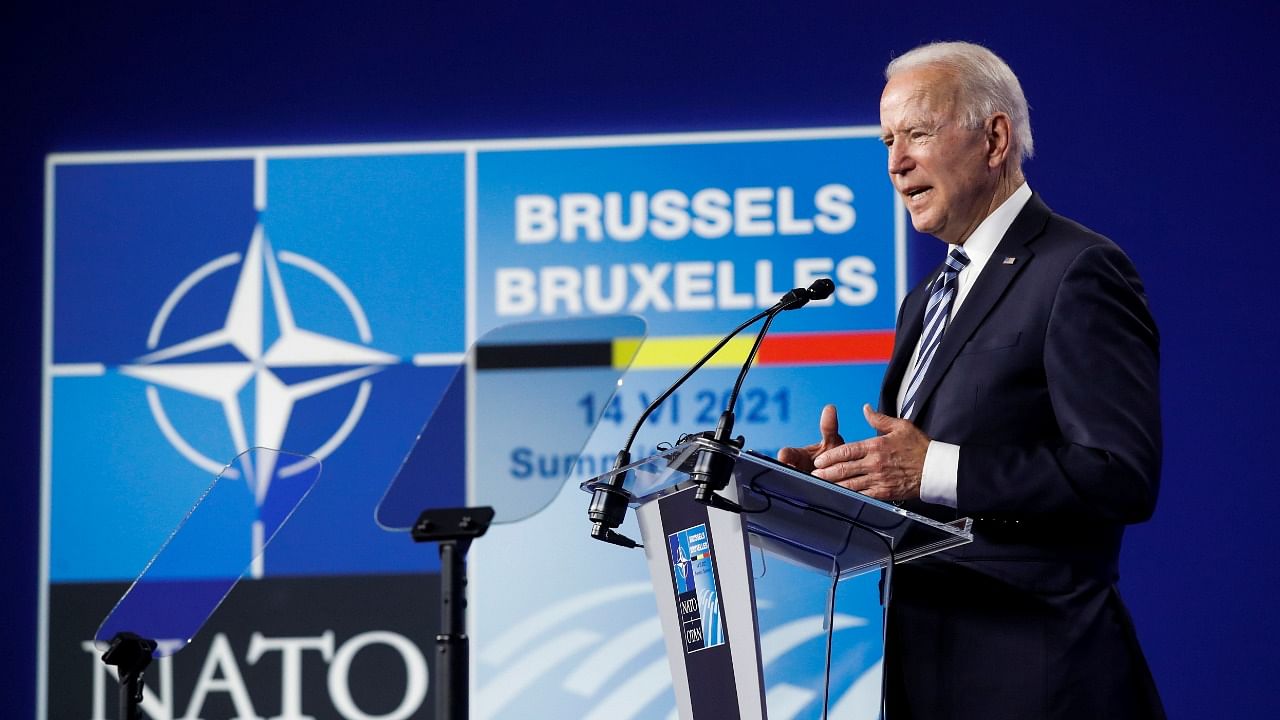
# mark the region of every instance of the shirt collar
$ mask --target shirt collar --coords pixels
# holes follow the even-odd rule
[[[970,265],[966,268],[971,276],[978,274],[987,262],[1015,219],[1032,195],[1029,185],[1024,181],[1004,202],[985,218],[963,244],[963,248],[970,259]],[[955,246],[950,244],[948,252]]]

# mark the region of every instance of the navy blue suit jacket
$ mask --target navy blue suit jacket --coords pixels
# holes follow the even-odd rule
[[[895,575],[886,652],[891,718],[997,718],[1164,717],[1128,615],[1115,588],[1123,526],[1149,518],[1156,502],[1161,460],[1157,330],[1135,269],[1113,242],[1049,210],[1034,194],[1010,227],[950,323],[920,389],[915,424],[931,438],[960,445],[956,509],[913,501],[906,507],[941,520],[975,517],[974,543],[902,566]],[[935,272],[908,294],[900,310],[895,345],[882,390],[881,410],[896,415],[896,393],[920,334],[927,287]]]

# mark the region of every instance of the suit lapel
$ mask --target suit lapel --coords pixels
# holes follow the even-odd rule
[[[1033,194],[1012,224],[946,329],[932,362],[917,394],[917,419],[925,413],[933,392],[944,378],[958,353],[985,319],[1016,277],[1034,256],[1027,244],[1042,232],[1051,212],[1038,195]],[[918,338],[922,318],[916,317],[914,321]],[[1006,262],[1006,258],[1013,258],[1013,262]]]

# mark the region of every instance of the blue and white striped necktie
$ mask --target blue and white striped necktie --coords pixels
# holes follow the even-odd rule
[[[933,283],[924,318],[924,328],[917,363],[903,400],[900,418],[911,420],[916,410],[916,396],[947,326],[958,287],[958,275],[968,264],[970,260],[962,247],[957,246],[951,250],[945,262],[945,267]]]

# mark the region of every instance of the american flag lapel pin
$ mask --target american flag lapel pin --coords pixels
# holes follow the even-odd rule
[[[1013,265],[1017,261],[1016,257],[1008,256],[1003,259],[1002,264],[1007,265]]]

